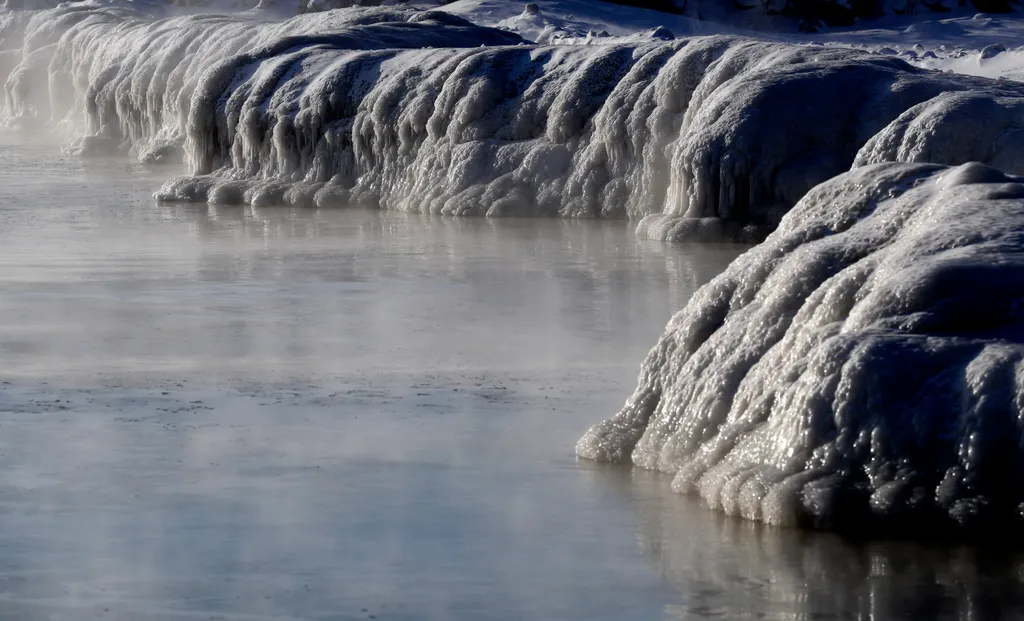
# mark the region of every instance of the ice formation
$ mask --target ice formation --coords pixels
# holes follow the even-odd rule
[[[864,161],[894,158],[916,159],[916,133],[899,129],[903,113],[950,100],[948,93],[968,90],[1005,107],[1024,95],[1023,85],[921,71],[900,60],[850,49],[788,45],[727,35],[664,41],[656,37],[589,45],[533,45],[513,34],[478,26],[447,12],[392,8],[342,9],[282,20],[270,11],[168,16],[162,4],[93,2],[5,14],[0,21],[0,76],[5,79],[6,114],[14,119],[42,119],[81,135],[75,145],[85,155],[131,150],[145,163],[184,159],[192,175],[169,182],[157,195],[164,200],[262,204],[370,205],[399,210],[451,214],[592,216],[639,219],[638,234],[659,239],[762,238],[809,188],[850,168],[861,146]],[[871,138],[883,128],[896,138]]]
[[[871,138],[861,149],[855,159],[855,166],[888,161],[925,162],[954,165],[970,161],[980,161],[1012,174],[1024,174],[1024,97],[996,97],[986,93],[976,92],[947,92],[907,110],[883,130]]]
[[[165,199],[258,202],[262,200],[314,201],[318,204],[367,204],[402,210],[449,214],[598,216],[639,218],[659,213],[640,228],[643,235],[661,239],[718,236],[758,239],[812,186],[849,168],[859,147],[907,108],[947,91],[982,87],[978,80],[918,72],[902,62],[839,49],[823,50],[725,37],[706,37],[674,42],[599,46],[511,46],[458,50],[366,52],[316,51],[317,65],[291,75],[285,85],[265,66],[281,66],[278,57],[246,70],[240,60],[234,71],[248,79],[226,88],[218,83],[192,100],[186,148],[194,173],[210,176],[171,182],[159,195]],[[985,85],[1008,96],[1024,93],[1019,85]],[[226,101],[224,112],[195,105],[201,101]],[[354,81],[364,88],[338,88]]]
[[[475,26],[448,13],[387,9],[342,10],[275,21],[260,13],[166,17],[145,7],[85,3],[29,14],[20,48],[7,53],[6,100],[9,116],[33,116],[87,128],[82,152],[104,152],[127,145],[147,161],[167,160],[180,150],[196,177],[180,178],[159,192],[162,199],[224,202],[367,203],[389,208],[456,214],[532,214],[648,218],[640,227],[641,234],[657,238],[760,237],[808,188],[848,168],[860,146],[907,109],[946,92],[973,88],[993,96],[1020,96],[1021,88],[917,71],[900,61],[849,50],[810,48],[721,36],[612,45],[533,46],[507,33]]]
[[[906,527],[917,532],[1019,525],[1024,521],[1024,483],[1017,474],[1024,469],[1024,253],[1024,180],[974,162],[953,169],[930,164],[883,163],[861,167],[812,189],[765,242],[744,254],[705,287],[673,319],[643,365],[638,388],[618,415],[590,429],[576,447],[580,457],[611,462],[631,461],[638,466],[674,473],[673,488],[699,493],[714,509],[773,524],[797,524],[839,528]]]

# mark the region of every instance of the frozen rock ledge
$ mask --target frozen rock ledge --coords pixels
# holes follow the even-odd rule
[[[802,199],[764,243],[747,252],[705,287],[675,316],[643,365],[638,388],[619,414],[589,430],[575,447],[579,457],[608,462],[632,461],[636,466],[672,473],[674,490],[699,493],[713,509],[772,524],[872,531],[1009,533],[1024,521],[1024,396],[1024,180],[974,162],[953,169],[936,165],[883,163],[861,167],[817,186]]]
[[[760,241],[810,188],[857,165],[896,160],[957,164],[976,159],[1014,173],[1024,173],[1020,112],[1024,107],[1024,84],[921,71],[899,59],[836,46],[803,46],[731,36],[621,38],[597,44],[535,45],[509,33],[477,25],[450,13],[401,7],[349,8],[283,18],[271,11],[176,15],[156,4],[89,1],[18,13],[0,26],[0,79],[4,84],[0,122],[12,126],[50,128],[83,156],[132,154],[145,164],[184,164],[189,175],[170,180],[155,195],[161,201],[336,207],[355,205],[443,215],[594,217],[634,220],[640,237],[670,241]]]

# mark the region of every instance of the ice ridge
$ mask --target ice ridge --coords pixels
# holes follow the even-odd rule
[[[149,9],[114,3],[89,2],[18,13],[7,29],[0,20],[0,76],[4,77],[7,116],[16,119],[41,119],[86,137],[79,145],[84,154],[131,150],[144,162],[184,160],[191,175],[171,181],[156,194],[162,200],[262,204],[371,205],[389,209],[457,215],[539,215],[636,219],[640,236],[662,239],[761,239],[808,189],[860,163],[914,156],[928,149],[899,146],[928,138],[899,129],[909,115],[932,114],[938,98],[969,91],[976,97],[1009,106],[1024,94],[1020,85],[923,71],[894,58],[834,47],[799,46],[726,36],[589,45],[532,45],[509,33],[477,26],[445,12],[386,8],[334,10],[280,21],[258,11],[227,15],[160,16]],[[981,160],[1007,161],[1001,151]],[[954,152],[945,163],[962,163]]]

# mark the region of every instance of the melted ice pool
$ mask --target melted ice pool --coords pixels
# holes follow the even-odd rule
[[[1024,609],[1020,559],[983,550],[890,544],[855,545],[827,536],[760,527],[710,514],[695,500],[673,496],[658,475],[574,462],[573,445],[584,428],[616,411],[633,388],[640,362],[674,310],[743,249],[735,246],[672,246],[636,241],[624,223],[429,218],[376,212],[155,206],[149,196],[163,178],[116,162],[81,163],[61,157],[54,148],[6,144],[0,146],[0,617],[14,619],[238,619],[538,620],[891,618],[984,619]]]

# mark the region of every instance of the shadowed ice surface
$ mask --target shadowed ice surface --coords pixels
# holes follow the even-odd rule
[[[626,223],[432,218],[356,210],[307,210],[155,206],[149,197],[162,178],[116,162],[65,160],[53,148],[0,144],[0,597],[0,619],[48,619],[501,619],[987,619],[1024,610],[1019,557],[971,548],[944,549],[891,543],[856,545],[830,536],[760,527],[710,513],[694,500],[673,495],[658,474],[575,463],[572,444],[586,426],[618,409],[635,384],[635,370],[673,312],[742,249],[730,246],[671,246],[635,240]]]

